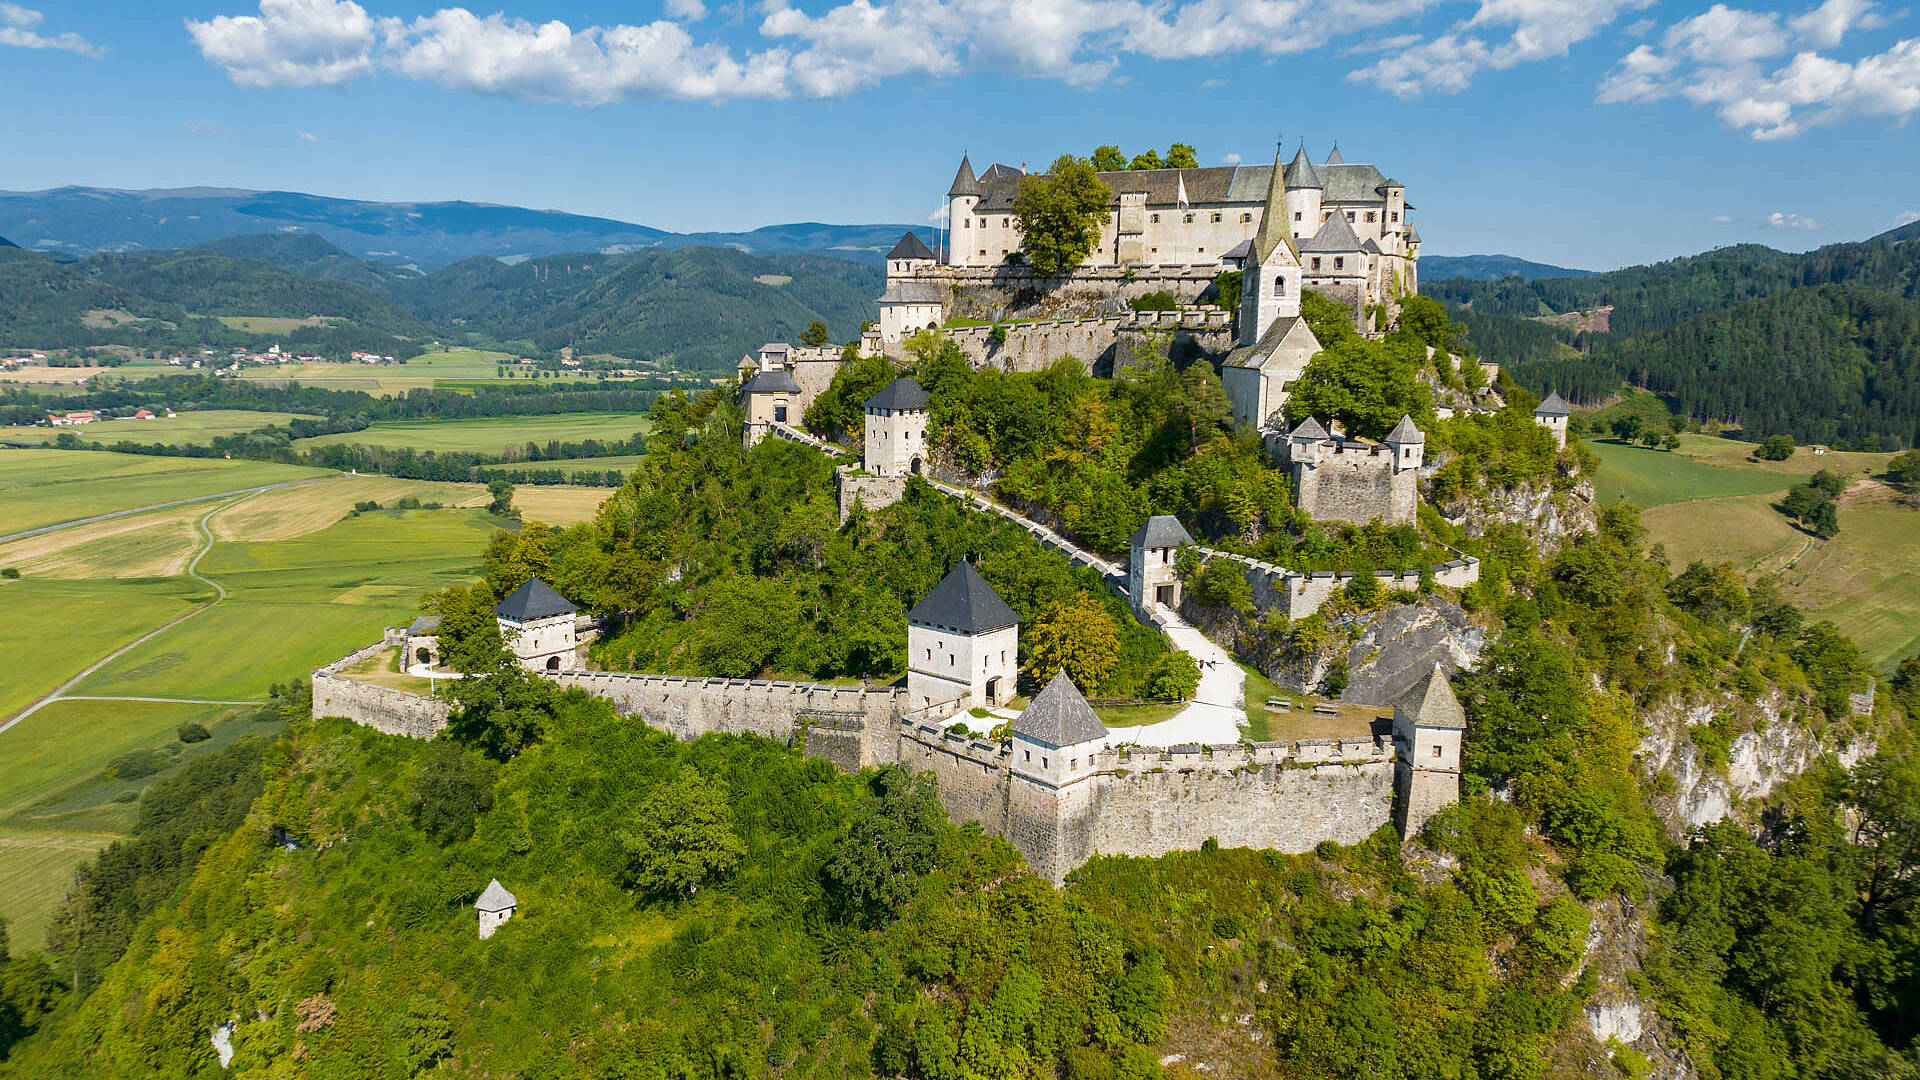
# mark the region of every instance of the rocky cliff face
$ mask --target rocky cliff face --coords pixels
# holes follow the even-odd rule
[[[1464,527],[1470,536],[1481,537],[1494,525],[1519,525],[1543,549],[1556,548],[1573,537],[1593,529],[1596,523],[1595,494],[1590,480],[1581,479],[1570,491],[1556,492],[1550,484],[1527,483],[1488,491],[1440,505],[1439,509],[1450,522]]]
[[[1744,801],[1765,798],[1780,784],[1804,772],[1826,753],[1848,768],[1875,752],[1877,741],[1869,734],[1846,731],[1815,735],[1797,719],[1806,704],[1773,688],[1751,703],[1727,692],[1702,700],[1665,702],[1641,714],[1645,731],[1636,753],[1648,780],[1664,772],[1673,780],[1669,791],[1663,781],[1652,784],[1650,802],[1677,840],[1687,830],[1734,816]],[[1716,719],[1731,720],[1735,727],[1747,729],[1728,739],[1725,766],[1710,761],[1694,740],[1692,730],[1713,724]]]
[[[1475,667],[1487,641],[1487,633],[1453,599],[1437,595],[1372,611],[1330,614],[1326,619],[1328,634],[1311,648],[1304,650],[1265,627],[1258,618],[1186,603],[1181,613],[1211,638],[1249,660],[1281,688],[1297,692],[1317,692],[1337,666],[1344,664],[1349,680],[1340,700],[1369,705],[1389,705],[1410,690],[1438,661],[1450,671]]]

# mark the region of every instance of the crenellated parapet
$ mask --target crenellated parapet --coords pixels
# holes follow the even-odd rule
[[[1195,551],[1206,561],[1220,559],[1240,565],[1251,588],[1256,609],[1262,611],[1279,609],[1291,619],[1307,618],[1334,596],[1342,594],[1360,571],[1297,571],[1235,553],[1195,546]],[[1481,562],[1478,557],[1450,548],[1457,558],[1432,565],[1421,571],[1396,572],[1381,570],[1370,572],[1382,590],[1416,591],[1421,585],[1423,575],[1430,574],[1435,585],[1461,589],[1479,581]]]

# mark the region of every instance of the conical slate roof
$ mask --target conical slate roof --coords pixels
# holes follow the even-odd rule
[[[1556,391],[1550,393],[1548,397],[1537,406],[1534,412],[1535,416],[1565,416],[1570,415],[1570,408]]]
[[[1296,427],[1289,435],[1290,440],[1324,440],[1332,437],[1316,418],[1309,416]]]
[[[1335,143],[1332,148],[1325,162],[1328,165],[1337,165],[1344,164],[1344,160],[1338,149],[1337,143]]]
[[[949,198],[964,195],[979,196],[982,192],[980,183],[974,172],[967,155],[963,154],[963,159],[948,193]]]
[[[1343,213],[1335,210],[1315,235],[1299,247],[1301,251],[1319,253],[1338,253],[1357,252],[1361,250],[1361,242]]]
[[[497,879],[493,879],[477,899],[474,906],[479,910],[485,912],[497,912],[517,907],[517,899],[502,886]]]
[[[1254,241],[1252,256],[1257,266],[1265,267],[1275,250],[1283,246],[1297,259],[1298,251],[1292,235],[1285,197],[1286,184],[1280,148],[1277,149],[1269,180],[1263,217]]]
[[[923,410],[928,407],[930,396],[923,386],[910,376],[902,376],[892,381],[864,403],[863,408],[867,410]]]
[[[1017,625],[1018,616],[968,562],[962,561],[907,615],[910,623],[937,626],[963,633],[974,634]]]
[[[1070,678],[1062,669],[1009,726],[1012,734],[1056,749],[1106,738],[1108,731]]]
[[[1410,416],[1404,415],[1387,437],[1386,442],[1390,444],[1424,444],[1424,434],[1411,420]]]
[[[1175,516],[1169,515],[1156,515],[1149,518],[1130,538],[1130,546],[1145,549],[1192,545],[1194,541]]]
[[[887,259],[912,260],[932,259],[933,255],[929,247],[913,231],[907,231],[888,254]]]
[[[1302,143],[1288,169],[1286,180],[1288,187],[1299,189],[1324,189],[1324,182],[1306,154]]]
[[[493,609],[500,618],[522,623],[575,612],[577,608],[538,577],[529,579]]]
[[[1446,671],[1441,663],[1436,662],[1430,675],[1396,703],[1396,710],[1405,714],[1416,726],[1462,730],[1467,725],[1464,712],[1449,683]]]

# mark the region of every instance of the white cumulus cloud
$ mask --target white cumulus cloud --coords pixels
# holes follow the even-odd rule
[[[1912,210],[1908,210],[1898,213],[1895,217],[1893,224],[1898,227],[1920,221],[1920,211]]]
[[[707,13],[706,5],[701,0],[666,0],[664,10],[669,18],[686,21],[698,21],[704,18]]]
[[[1595,35],[1628,13],[1651,6],[1654,0],[1481,0],[1477,12],[1433,39],[1395,39],[1376,63],[1348,74],[1349,81],[1369,83],[1407,99],[1429,92],[1456,93],[1465,89],[1482,69],[1500,70],[1568,55],[1570,47]]]
[[[377,33],[375,20],[354,0],[260,0],[259,15],[217,16],[204,22],[188,20],[186,26],[205,58],[224,69],[236,84],[252,87],[337,85],[372,73]]]
[[[1788,139],[1812,126],[1857,117],[1879,117],[1902,123],[1920,109],[1920,39],[1905,39],[1880,52],[1848,59],[1823,52],[1839,47],[1850,32],[1887,25],[1872,0],[1825,0],[1820,5],[1792,18],[1773,12],[1742,10],[1721,4],[1669,26],[1658,46],[1642,44],[1624,56],[1597,89],[1596,100],[1603,104],[1647,104],[1676,97],[1717,112],[1725,124],[1758,140]]]
[[[91,43],[76,33],[64,32],[49,36],[39,32],[38,28],[44,21],[43,12],[10,2],[0,2],[0,45],[32,49],[65,51],[92,58],[99,58],[105,55],[105,49]]]
[[[1831,223],[1810,216],[1776,211],[1761,223],[1762,227],[1781,230],[1792,229],[1815,230],[1828,227]]]
[[[1228,153],[1219,158],[1222,165],[1237,165],[1241,163],[1243,159],[1241,155],[1237,153]]]

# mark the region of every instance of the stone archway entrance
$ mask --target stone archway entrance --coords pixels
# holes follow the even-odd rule
[[[917,456],[911,459],[910,466],[910,472],[914,475],[920,475],[922,472],[922,459]]]
[[[423,646],[416,650],[415,658],[417,663],[423,665],[431,665],[433,661],[432,654],[428,648]]]
[[[551,656],[546,663],[546,669],[550,672],[556,672],[560,670],[561,666],[561,661],[559,656]]]
[[[985,692],[987,705],[997,705],[1001,703],[1001,677],[996,676],[988,679],[985,685]]]

